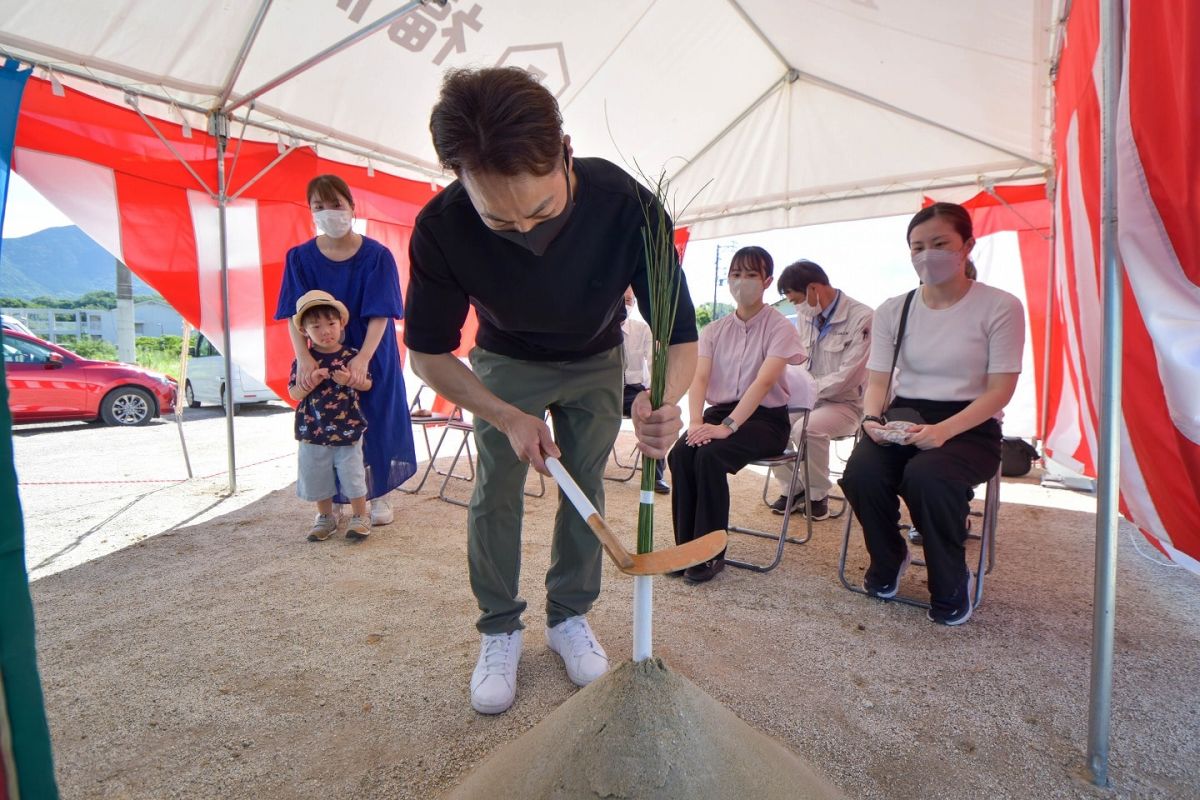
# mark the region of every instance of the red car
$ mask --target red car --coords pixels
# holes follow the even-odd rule
[[[85,359],[66,349],[32,336],[5,329],[2,340],[9,405],[14,423],[101,419],[109,425],[128,426],[143,425],[161,414],[173,413],[178,387],[176,379],[134,365]]]

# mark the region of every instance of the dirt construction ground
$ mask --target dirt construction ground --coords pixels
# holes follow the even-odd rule
[[[494,749],[524,733],[577,691],[544,641],[543,583],[557,492],[527,500],[521,591],[530,604],[515,707],[499,717],[482,717],[469,708],[467,685],[478,650],[475,604],[466,579],[465,510],[438,500],[434,483],[415,496],[393,493],[396,520],[356,546],[339,537],[317,545],[303,541],[310,510],[295,498],[291,415],[281,404],[243,410],[237,418],[238,493],[226,498],[224,421],[214,409],[189,410],[184,425],[195,479],[187,476],[175,422],[125,430],[82,424],[17,428],[14,435],[43,679],[59,782],[64,798],[434,798],[443,795]],[[788,546],[781,567],[765,575],[728,569],[709,584],[694,586],[666,578],[655,581],[655,653],[731,710],[811,763],[849,798],[1200,798],[1200,584],[1193,575],[1140,556],[1125,529],[1120,540],[1110,790],[1093,789],[1085,778],[1094,524],[1092,497],[1041,488],[1033,476],[1003,484],[996,569],[988,579],[983,605],[962,629],[935,627],[915,608],[868,599],[842,589],[836,577],[842,522],[817,522],[811,543]],[[606,564],[604,593],[588,618],[614,663],[630,658],[631,582]],[[762,476],[748,471],[732,478],[734,521],[766,527],[779,521],[761,503]],[[608,519],[631,538],[636,518],[637,486],[613,482],[608,485]],[[765,560],[771,544],[738,536],[730,553]],[[670,541],[669,504],[658,502],[658,545]],[[864,554],[855,540],[849,575],[860,580]],[[921,593],[923,572],[914,568],[904,580],[907,591]],[[465,498],[470,486],[454,482],[450,491]]]

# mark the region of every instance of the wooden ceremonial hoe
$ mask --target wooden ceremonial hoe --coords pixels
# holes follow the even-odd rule
[[[684,544],[643,554],[629,553],[557,458],[546,457],[545,462],[551,474],[571,503],[587,523],[617,567],[624,573],[637,576],[659,575],[683,570],[709,560],[719,554],[727,546],[727,533],[723,530],[714,531]]]

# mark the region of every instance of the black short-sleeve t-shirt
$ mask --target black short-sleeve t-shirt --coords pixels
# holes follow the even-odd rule
[[[604,159],[578,158],[573,162],[577,183],[572,216],[541,257],[489,230],[480,218],[460,182],[456,181],[432,199],[418,215],[410,243],[410,280],[406,297],[405,344],[414,351],[435,354],[456,350],[469,305],[475,306],[480,326],[475,342],[486,350],[517,359],[536,361],[569,361],[597,354],[622,344],[621,323],[625,317],[624,290],[632,284],[643,316],[649,318],[650,305],[642,231],[646,224],[644,208],[655,202],[652,194],[621,169]],[[694,309],[685,281],[680,290],[671,344],[697,341]]]

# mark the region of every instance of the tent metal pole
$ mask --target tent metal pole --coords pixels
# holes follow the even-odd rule
[[[1088,766],[1094,785],[1108,787],[1109,748],[1113,674],[1119,480],[1123,326],[1123,273],[1117,250],[1116,142],[1115,129],[1120,86],[1123,28],[1123,0],[1101,0],[1100,44],[1102,64],[1101,171],[1101,248],[1103,288],[1104,332],[1100,394],[1100,436],[1098,468],[1098,497],[1093,616],[1093,641],[1089,703]]]
[[[222,91],[213,104],[214,111],[220,110],[228,100],[247,59],[273,0],[263,0],[239,51],[224,82]]]
[[[1046,312],[1046,326],[1043,347],[1043,368],[1039,415],[1040,424],[1038,434],[1042,447],[1043,458],[1045,455],[1045,443],[1049,428],[1048,414],[1049,409],[1052,342],[1053,316],[1055,309],[1055,301],[1057,278],[1056,244],[1057,238],[1057,226],[1055,216],[1051,214],[1051,233],[1047,244],[1050,250],[1047,273]],[[1054,198],[1052,193],[1048,196],[1053,208]]]
[[[229,495],[236,494],[236,470],[234,432],[234,415],[236,404],[233,397],[231,336],[228,263],[227,205],[228,201],[225,164],[226,150],[228,139],[229,117],[215,112],[210,117],[211,132],[217,140],[216,152],[218,193],[217,197],[219,230],[221,290],[224,373],[225,390],[223,396],[225,408],[227,443],[227,467],[229,479]]]
[[[222,110],[227,114],[259,97],[385,27],[424,4],[422,0],[411,0],[398,8],[321,51],[232,102],[227,104]],[[437,0],[442,6],[446,0]]]

